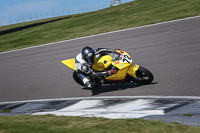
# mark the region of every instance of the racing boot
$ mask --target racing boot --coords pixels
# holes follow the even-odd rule
[[[96,85],[92,82],[90,77],[89,76],[85,76],[87,77],[84,77],[83,82],[85,87],[88,88],[94,88],[95,86]]]
[[[91,89],[95,87],[95,85],[90,81],[89,81],[84,84],[86,88],[90,88]]]

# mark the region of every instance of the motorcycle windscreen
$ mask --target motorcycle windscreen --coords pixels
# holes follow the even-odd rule
[[[61,61],[61,62],[70,68],[74,70],[75,70],[75,58],[71,59]]]

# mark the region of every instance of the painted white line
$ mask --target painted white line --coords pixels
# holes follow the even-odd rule
[[[186,100],[200,100],[200,96],[102,96],[100,97],[85,97],[69,98],[65,98],[49,99],[44,99],[32,100],[16,101],[4,102],[0,102],[0,105],[3,104],[20,103],[33,102],[40,102],[55,101],[59,101],[74,100],[84,100],[99,99],[174,99],[183,100],[181,99]]]
[[[195,17],[190,17],[182,19],[175,20],[163,22],[154,24],[147,25],[138,27],[130,28],[121,30],[113,31],[105,33],[98,34],[89,36],[81,37],[68,40],[61,41],[45,44],[39,45],[31,47],[24,48],[20,49],[14,50],[3,52],[0,53],[0,54],[4,54],[18,51],[30,49],[40,47],[46,46],[59,43],[72,41],[82,39],[93,37],[104,35],[115,33],[120,32],[131,30],[142,28],[154,26],[164,24],[175,22],[182,21],[186,20],[191,19],[199,18],[200,16],[193,16]]]

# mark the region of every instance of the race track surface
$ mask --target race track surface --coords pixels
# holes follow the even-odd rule
[[[132,96],[143,95],[188,96],[200,96],[200,17],[191,19],[140,28],[108,34],[58,43],[46,46],[22,50],[8,53],[0,54],[0,102],[7,101],[43,99],[58,98],[83,97],[96,96]],[[95,48],[102,47],[113,48],[120,48],[128,52],[133,58],[133,63],[138,64],[149,69],[153,73],[155,78],[153,84],[142,86],[128,83],[101,87],[94,91],[84,89],[73,81],[72,74],[73,71],[65,66],[60,61],[74,57],[80,52],[82,47],[86,46],[87,44]]]

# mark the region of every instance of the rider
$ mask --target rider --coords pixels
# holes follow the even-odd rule
[[[83,82],[85,87],[89,88],[93,88],[95,87],[95,83],[92,82],[90,77],[94,74],[94,71],[92,70],[92,66],[94,63],[95,58],[98,58],[107,54],[110,53],[114,52],[115,50],[110,49],[106,48],[99,48],[95,50],[89,46],[87,46],[83,48],[81,53],[78,54],[75,58],[75,67],[78,75]],[[107,72],[106,70],[106,75],[110,75],[109,76],[116,73],[116,70],[108,70]]]

